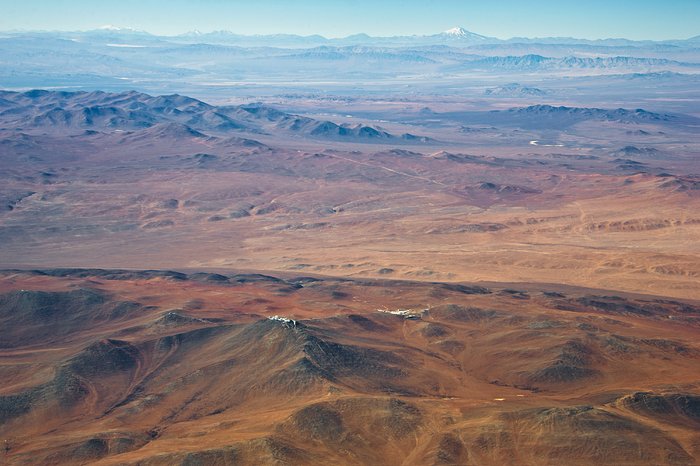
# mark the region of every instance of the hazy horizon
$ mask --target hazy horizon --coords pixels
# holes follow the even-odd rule
[[[133,0],[101,2],[97,5],[83,0],[48,1],[44,0],[29,0],[20,4],[14,3],[3,6],[5,13],[0,20],[0,31],[82,31],[98,29],[107,25],[147,32],[156,35],[172,36],[194,31],[208,32],[224,30],[244,35],[290,34],[301,35],[321,35],[328,38],[340,38],[363,33],[373,36],[431,35],[459,26],[477,34],[502,39],[515,38],[569,37],[591,40],[622,38],[637,40],[682,40],[699,35],[700,3],[688,0],[673,0],[663,3],[653,0],[635,2],[594,0],[586,3],[540,0],[526,3],[508,0],[492,5],[479,1],[384,1],[379,3],[366,0],[347,0],[329,3],[318,0],[300,0],[292,7],[278,0],[224,2],[217,0],[205,0],[200,2],[152,0],[146,3]]]
[[[342,39],[365,34],[371,37],[421,37],[435,35],[446,32],[454,28],[461,28],[472,33],[499,40],[511,40],[520,38],[531,39],[558,39],[556,38],[594,41],[617,40],[649,41],[656,42],[687,40],[699,37],[700,33],[690,35],[686,37],[674,37],[653,39],[647,38],[633,38],[625,36],[591,37],[585,37],[573,35],[542,35],[538,36],[524,35],[515,35],[498,37],[481,33],[468,27],[457,25],[437,31],[420,34],[405,33],[392,35],[386,34],[370,34],[364,31],[358,31],[343,35],[329,35],[318,33],[298,33],[286,31],[264,33],[244,32],[228,29],[192,29],[175,33],[161,34],[147,30],[135,28],[128,26],[109,24],[105,24],[100,26],[83,29],[8,29],[0,30],[0,33],[74,33],[97,31],[102,30],[120,32],[129,31],[137,33],[144,33],[158,37],[175,37],[190,34],[207,34],[223,32],[250,37],[261,36],[286,35],[304,37],[311,37],[318,36],[328,39]]]

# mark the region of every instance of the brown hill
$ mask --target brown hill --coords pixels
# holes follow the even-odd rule
[[[449,284],[384,280],[380,281],[225,273],[56,269],[30,272],[7,271],[0,274],[0,303],[5,331],[0,356],[0,438],[7,441],[2,461],[7,464],[343,464],[647,464],[690,465],[699,459],[697,424],[700,303],[563,287]]]

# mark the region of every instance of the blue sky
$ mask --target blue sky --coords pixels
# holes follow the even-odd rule
[[[330,37],[338,37],[361,32],[377,35],[433,34],[458,25],[476,33],[503,38],[518,36],[536,37],[551,36],[570,36],[584,38],[626,37],[632,39],[679,39],[700,35],[700,0],[395,0],[65,0],[0,0],[0,30],[33,29],[62,30],[80,30],[93,29],[107,24],[144,30],[158,34],[176,34],[196,29],[204,32],[223,29],[245,34],[291,33],[300,34],[320,34]]]

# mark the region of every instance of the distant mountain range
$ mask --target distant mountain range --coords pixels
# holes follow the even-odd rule
[[[70,39],[90,38],[92,40],[100,39],[106,41],[122,40],[133,38],[155,42],[161,40],[185,43],[231,44],[243,46],[306,47],[325,45],[373,45],[396,46],[445,45],[456,46],[468,46],[478,44],[536,43],[569,45],[578,44],[614,46],[640,46],[654,44],[666,44],[678,46],[691,46],[700,44],[700,35],[684,40],[647,41],[638,41],[621,38],[598,39],[594,40],[565,37],[555,37],[533,38],[515,37],[505,40],[478,34],[458,26],[437,34],[396,36],[372,36],[362,33],[340,38],[329,38],[319,35],[271,34],[267,35],[245,35],[225,30],[206,32],[195,31],[173,36],[157,36],[144,31],[108,25],[97,29],[86,31],[15,31],[0,33],[6,36],[13,36],[25,34],[61,36]]]
[[[440,113],[431,113],[429,118],[450,121],[464,125],[489,125],[534,130],[553,129],[562,130],[587,121],[612,122],[627,125],[653,124],[662,126],[683,127],[691,130],[700,124],[700,119],[691,115],[683,114],[654,112],[642,109],[631,109],[619,108],[615,109],[588,107],[555,106],[543,104],[520,107],[515,107],[505,110],[479,111],[460,111]],[[517,84],[510,84],[499,88],[494,88],[492,92],[517,93],[524,88]],[[418,119],[409,121],[414,124],[423,124],[424,114]],[[530,92],[536,94],[536,90],[528,89],[522,92]]]
[[[513,82],[526,82],[555,73],[559,76],[616,75],[619,81],[629,74],[649,80],[691,81],[700,77],[700,39],[661,42],[616,40],[586,41],[575,39],[554,39],[502,40],[473,33],[459,27],[437,34],[421,36],[373,37],[359,34],[339,39],[282,34],[261,36],[246,36],[224,31],[205,33],[196,32],[170,37],[152,35],[146,32],[107,26],[97,30],[78,32],[0,32],[0,89],[24,90],[38,88],[121,91],[134,89],[151,93],[178,93],[209,95],[212,90],[246,96],[261,95],[259,91],[246,91],[252,87],[283,95],[290,90],[317,93],[339,86],[350,90],[363,88],[366,84],[381,85],[394,92],[398,81],[407,86],[439,86],[443,78],[469,80],[480,75],[491,82],[490,87]],[[508,90],[491,95],[506,96]],[[529,93],[516,91],[521,96]]]
[[[515,83],[508,83],[508,84],[485,90],[484,94],[490,96],[519,97],[538,97],[547,95],[547,91],[535,87],[525,86]]]
[[[543,116],[555,118],[559,120],[563,118],[569,117],[580,120],[603,120],[633,123],[670,121],[678,118],[676,116],[647,111],[643,109],[630,110],[619,108],[614,110],[595,108],[589,108],[543,105],[535,105],[527,107],[511,109],[507,111],[518,115],[539,116]]]
[[[19,134],[79,136],[101,133],[120,134],[130,140],[159,139],[190,139],[235,138],[236,143],[251,147],[262,144],[250,138],[275,135],[350,142],[407,143],[433,143],[432,139],[412,134],[395,135],[379,127],[362,124],[343,124],[291,114],[266,105],[258,104],[215,106],[193,98],[177,94],[154,96],[133,91],[119,93],[33,90],[25,92],[0,91],[0,130]],[[641,109],[609,109],[540,105],[533,105],[505,110],[432,113],[433,117],[465,124],[492,124],[507,127],[534,128],[564,128],[585,121],[606,121],[630,124],[651,123],[666,125],[697,125],[700,120],[688,115],[652,112]],[[535,90],[512,84],[504,87],[505,92],[526,92],[537,94]]]
[[[91,92],[61,92],[40,90],[24,92],[0,92],[0,130],[13,130],[67,134],[82,134],[89,131],[136,133],[137,138],[144,134],[153,138],[206,138],[209,134],[220,135],[240,134],[257,135],[276,133],[296,134],[311,138],[353,141],[426,142],[430,139],[410,134],[395,135],[376,127],[359,124],[342,124],[286,113],[268,106],[253,104],[234,106],[213,106],[196,99],[176,94],[160,96],[153,96],[133,91],[121,93]]]
[[[642,68],[647,67],[670,66],[700,67],[700,64],[683,63],[673,60],[653,58],[623,57],[625,56],[584,58],[572,56],[560,58],[545,57],[540,55],[529,54],[521,56],[502,56],[481,58],[467,63],[468,66],[473,67],[525,70],[552,69],[603,69]]]
[[[368,44],[342,45],[336,41],[332,44],[302,46],[284,39],[289,47],[265,46],[273,37],[249,38],[237,44],[217,43],[216,35],[200,35],[198,43],[172,38],[168,40],[143,33],[128,31],[100,30],[83,33],[31,33],[0,35],[0,89],[63,88],[81,88],[111,90],[139,89],[150,92],[162,92],[164,88],[177,92],[188,87],[188,83],[268,82],[272,79],[287,83],[338,80],[355,82],[359,79],[376,82],[402,76],[424,77],[470,73],[550,73],[643,74],[656,73],[697,74],[700,67],[700,49],[663,45],[631,47],[566,45],[533,45],[497,43],[459,31],[432,36],[434,43],[421,45],[416,40],[410,45],[378,41]]]

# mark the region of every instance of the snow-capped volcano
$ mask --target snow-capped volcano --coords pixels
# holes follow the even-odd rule
[[[441,35],[456,39],[482,40],[488,39],[486,37],[469,31],[461,27],[454,27],[443,32]]]
[[[443,32],[443,34],[455,36],[467,36],[471,34],[470,32],[461,27],[454,27]]]

